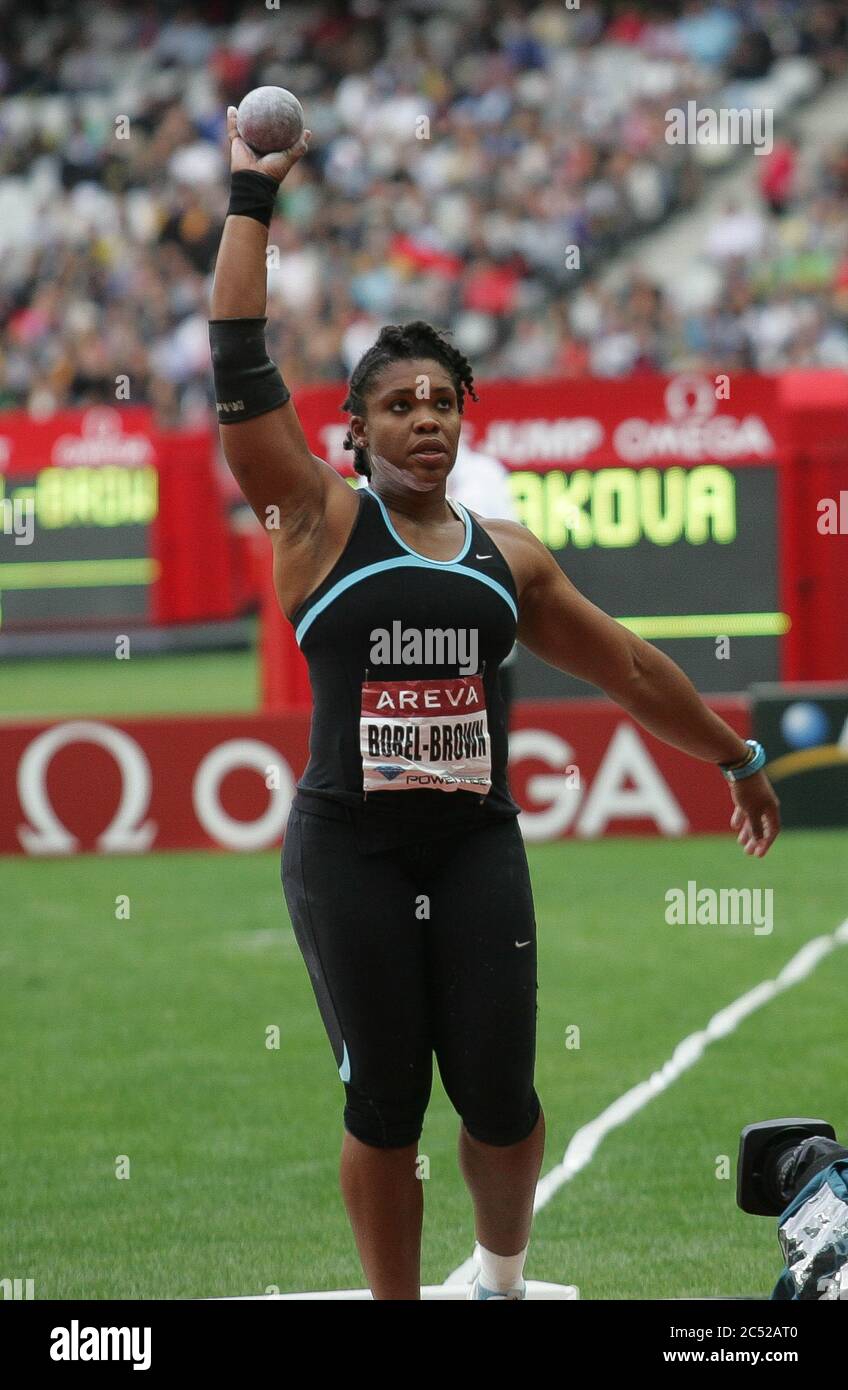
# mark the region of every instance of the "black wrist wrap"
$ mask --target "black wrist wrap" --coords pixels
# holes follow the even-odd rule
[[[291,395],[274,363],[268,357],[265,341],[266,317],[209,320],[209,332],[218,422],[230,424],[246,421],[285,404]]]
[[[227,215],[234,214],[251,217],[268,227],[272,217],[279,188],[279,182],[268,175],[253,170],[235,171],[231,176],[230,197]]]

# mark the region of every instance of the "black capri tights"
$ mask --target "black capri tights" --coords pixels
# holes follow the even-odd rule
[[[533,1084],[537,1006],[536,927],[526,853],[516,819],[506,819],[442,840],[369,855],[359,853],[350,824],[291,808],[282,854],[282,881],[288,909],[345,1090],[344,1127],[363,1143],[386,1148],[410,1145],[419,1139],[431,1091],[433,1052],[447,1096],[472,1136],[492,1145],[512,1145],[527,1137],[539,1119],[540,1103]]]

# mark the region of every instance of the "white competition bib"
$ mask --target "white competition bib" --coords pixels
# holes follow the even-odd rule
[[[446,791],[467,790],[486,795],[491,787],[491,751],[483,682],[479,675],[442,679],[363,682],[360,733],[364,792],[427,788]]]

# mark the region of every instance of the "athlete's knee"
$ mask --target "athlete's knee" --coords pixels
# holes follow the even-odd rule
[[[541,1112],[540,1098],[533,1087],[529,1100],[519,1107],[494,1109],[467,1114],[460,1112],[464,1127],[471,1136],[480,1142],[501,1147],[517,1144],[528,1138],[535,1128]]]
[[[414,1095],[399,1101],[377,1100],[345,1082],[346,1102],[344,1109],[344,1128],[361,1142],[378,1148],[396,1148],[408,1146],[417,1142],[421,1136],[429,1095]]]

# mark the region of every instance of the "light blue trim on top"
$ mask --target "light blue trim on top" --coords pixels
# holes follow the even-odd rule
[[[464,507],[453,499],[445,499],[450,503],[461,508],[461,517],[465,523],[465,536],[463,546],[459,552],[453,559],[444,561],[436,561],[422,555],[410,547],[398,534],[389,516],[387,508],[377,493],[372,489],[368,489],[380,506],[386,526],[395,541],[412,556],[426,561],[430,564],[443,568],[460,563],[467,553],[470,547],[472,535],[472,526],[470,516]]]
[[[409,556],[398,557],[373,563],[352,572],[339,581],[314,605],[297,626],[295,633],[296,642],[300,646],[304,636],[314,620],[342,593],[354,585],[378,573],[401,568],[424,568],[466,576],[484,584],[502,597],[508,605],[516,621],[518,617],[517,607],[513,598],[501,584],[483,573],[455,562],[439,562],[416,556],[413,551]]]
[[[339,1071],[340,1078],[344,1082],[349,1082],[351,1074],[350,1062],[346,1044],[343,1040],[343,1061]]]

